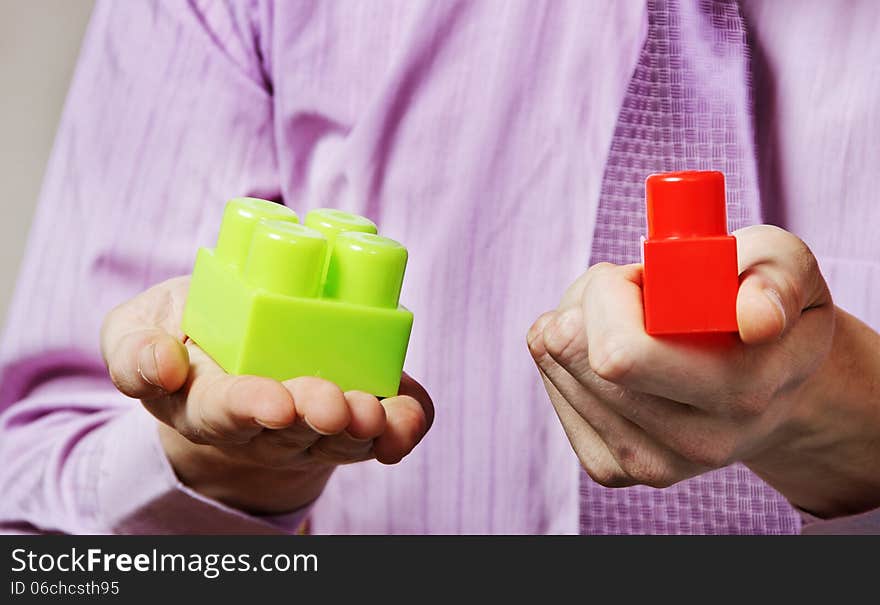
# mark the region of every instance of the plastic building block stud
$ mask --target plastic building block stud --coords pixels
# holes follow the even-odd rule
[[[737,332],[736,301],[738,289],[738,273],[736,239],[727,232],[724,175],[716,171],[688,171],[650,175],[646,182],[648,235],[643,244],[643,291],[646,331],[651,335],[713,332]]]
[[[376,225],[363,217],[327,208],[310,212],[302,226],[296,214],[285,206],[254,198],[237,198],[227,204],[215,249],[199,249],[192,277],[183,319],[183,331],[229,373],[267,376],[279,380],[308,375],[322,377],[337,384],[343,390],[361,390],[383,397],[397,394],[413,319],[412,313],[398,304],[407,258],[407,250],[397,242],[377,235]]]

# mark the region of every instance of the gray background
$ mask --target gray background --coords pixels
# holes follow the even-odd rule
[[[70,79],[94,0],[0,0],[0,187],[2,191],[2,219],[0,223],[0,321],[5,317],[46,164]]]

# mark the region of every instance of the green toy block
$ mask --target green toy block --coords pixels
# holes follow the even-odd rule
[[[366,218],[332,209],[318,209],[309,213],[303,226],[294,212],[282,205],[254,198],[236,198],[227,204],[215,249],[201,248],[197,255],[183,318],[183,331],[229,373],[261,375],[280,380],[301,376],[317,376],[336,383],[342,390],[362,390],[383,397],[397,394],[413,319],[412,313],[398,304],[407,258],[407,249],[395,241],[378,235],[376,226]]]

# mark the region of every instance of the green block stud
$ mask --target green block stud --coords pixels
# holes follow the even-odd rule
[[[321,377],[337,384],[343,390],[361,390],[383,397],[397,394],[413,319],[412,313],[398,304],[407,258],[407,249],[395,241],[378,235],[376,226],[366,218],[332,209],[310,211],[303,226],[294,212],[282,205],[255,198],[236,198],[227,204],[215,249],[200,248],[195,264],[182,323],[183,331],[229,373],[260,375],[282,380],[305,375]]]

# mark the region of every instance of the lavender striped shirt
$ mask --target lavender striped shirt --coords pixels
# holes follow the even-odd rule
[[[406,243],[412,253],[402,300],[417,315],[406,368],[431,391],[438,411],[433,430],[418,449],[396,468],[367,463],[340,468],[312,511],[315,532],[577,533],[580,508],[578,465],[542,388],[523,340],[527,328],[586,266],[615,125],[646,35],[648,10],[642,2],[523,1],[519,2],[193,2],[98,2],[85,43],[54,148],[2,344],[0,395],[0,523],[12,530],[78,532],[291,531],[292,518],[254,518],[201,497],[177,482],[159,446],[153,421],[131,400],[114,393],[99,357],[96,334],[108,309],[166,277],[189,272],[197,247],[212,243],[225,199],[242,194],[277,199],[301,211],[330,205],[368,215],[389,235]],[[870,1],[840,5],[815,1],[744,3],[744,17],[753,39],[756,144],[752,154],[763,216],[801,236],[815,251],[838,304],[880,329],[880,205],[876,204],[876,168],[880,163],[880,45],[880,5]],[[793,531],[792,513],[743,469],[728,483],[680,487],[709,503],[734,497],[730,518],[706,506],[697,526],[709,531]],[[647,531],[670,531],[664,508],[621,512],[658,520]],[[615,531],[619,526],[596,517],[590,531]],[[875,512],[852,521],[878,524]]]

